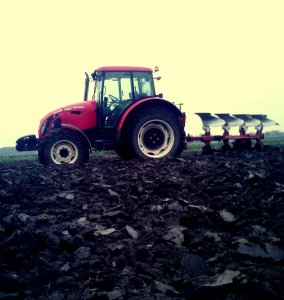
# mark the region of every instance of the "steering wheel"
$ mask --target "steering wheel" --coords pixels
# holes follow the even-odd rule
[[[111,104],[119,104],[120,102],[120,100],[116,97],[112,95],[109,94],[109,98],[111,99]]]

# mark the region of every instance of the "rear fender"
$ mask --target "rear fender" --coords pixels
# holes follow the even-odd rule
[[[135,102],[127,108],[121,116],[118,122],[117,129],[117,142],[119,142],[123,128],[127,120],[128,119],[139,110],[146,109],[151,109],[151,107],[155,108],[159,107],[162,108],[166,108],[171,111],[175,113],[179,118],[182,125],[185,126],[185,114],[180,111],[173,103],[168,101],[169,100],[162,99],[158,97],[151,97],[153,98],[148,98],[139,100]]]

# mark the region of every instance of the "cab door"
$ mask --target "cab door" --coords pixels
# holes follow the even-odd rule
[[[103,126],[107,128],[116,128],[117,123],[122,113],[133,101],[133,92],[132,79],[131,72],[118,72],[114,71],[112,72],[105,72],[104,74],[102,103],[103,103],[102,107],[103,121]]]

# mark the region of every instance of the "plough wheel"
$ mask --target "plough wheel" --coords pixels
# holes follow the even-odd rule
[[[210,145],[205,145],[202,149],[202,154],[207,155],[211,154],[213,151]]]
[[[254,148],[259,151],[265,150],[265,147],[262,142],[258,142],[256,143]]]
[[[227,143],[222,146],[222,151],[227,152],[232,150],[231,145],[230,147],[229,143]]]
[[[236,150],[240,151],[245,150],[249,150],[251,149],[251,145],[252,145],[251,139],[238,139],[233,142],[233,149]]]

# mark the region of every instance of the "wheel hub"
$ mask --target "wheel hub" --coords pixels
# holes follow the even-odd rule
[[[51,157],[54,162],[54,163],[59,164],[66,163],[70,164],[75,163],[78,157],[78,150],[75,144],[70,141],[66,140],[61,140],[54,144],[51,149]]]
[[[159,149],[163,144],[165,140],[165,137],[162,131],[157,128],[152,128],[145,132],[144,137],[144,143],[147,148],[155,150]]]

